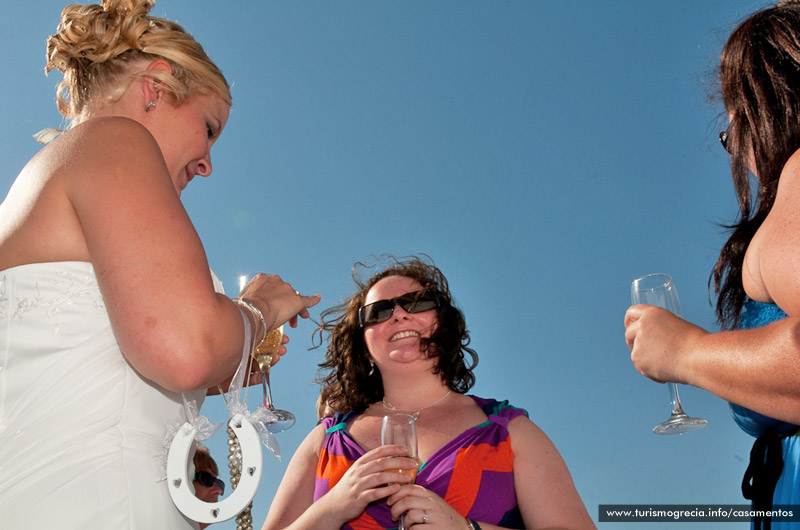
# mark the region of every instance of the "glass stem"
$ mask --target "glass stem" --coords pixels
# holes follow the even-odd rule
[[[681,404],[676,383],[668,383],[668,385],[670,396],[671,407],[672,415],[679,415],[684,414]]]
[[[269,374],[270,370],[268,366],[264,369],[261,369],[262,380],[262,384],[264,391],[264,406],[270,410],[274,410],[273,400],[271,394],[271,388],[269,380]]]

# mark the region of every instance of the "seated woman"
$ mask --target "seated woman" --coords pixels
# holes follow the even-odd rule
[[[594,529],[565,464],[550,440],[528,417],[526,412],[505,402],[465,394],[473,385],[477,354],[468,347],[469,337],[462,312],[454,306],[446,278],[437,267],[416,258],[396,261],[364,282],[355,279],[359,290],[344,303],[323,313],[319,331],[329,339],[325,361],[321,366],[329,371],[323,379],[321,400],[333,411],[305,439],[292,459],[263,526],[264,530],[291,529],[381,529],[395,527],[402,513],[406,528],[426,523],[442,529],[541,528]],[[414,461],[390,457],[404,455],[403,447],[380,445],[382,416],[397,411],[415,415],[421,464],[415,483],[390,469],[415,467]]]

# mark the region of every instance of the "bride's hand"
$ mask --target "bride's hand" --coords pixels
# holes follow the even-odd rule
[[[277,275],[268,275],[260,273],[253,277],[241,293],[239,297],[246,300],[260,309],[270,330],[277,328],[284,323],[288,323],[290,327],[296,327],[298,317],[309,318],[308,309],[316,305],[322,297],[318,294],[309,296],[301,294],[288,283],[284,281]]]

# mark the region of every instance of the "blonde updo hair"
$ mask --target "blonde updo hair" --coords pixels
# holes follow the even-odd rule
[[[62,12],[57,32],[47,39],[47,73],[54,69],[61,71],[64,77],[57,90],[57,104],[59,112],[70,120],[79,116],[96,97],[104,97],[110,102],[117,101],[134,79],[146,76],[154,77],[171,95],[175,104],[181,104],[196,92],[218,94],[226,103],[231,104],[230,88],[222,73],[207,55],[199,43],[177,23],[148,15],[156,0],[102,0],[100,5],[68,5]],[[152,60],[164,59],[171,65],[171,72],[145,68]]]

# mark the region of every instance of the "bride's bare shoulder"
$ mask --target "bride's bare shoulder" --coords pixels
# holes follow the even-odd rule
[[[149,162],[163,163],[161,153],[157,143],[146,127],[134,120],[122,117],[102,117],[88,120],[63,133],[43,148],[29,164],[34,171],[48,178],[56,176],[83,181],[93,173],[100,172],[107,174],[116,167],[125,168],[142,167]]]
[[[113,147],[114,151],[121,151],[141,145],[155,145],[155,140],[145,126],[133,119],[117,116],[91,118],[60,135],[51,145],[56,148],[67,148],[72,150],[101,151],[107,146]]]

